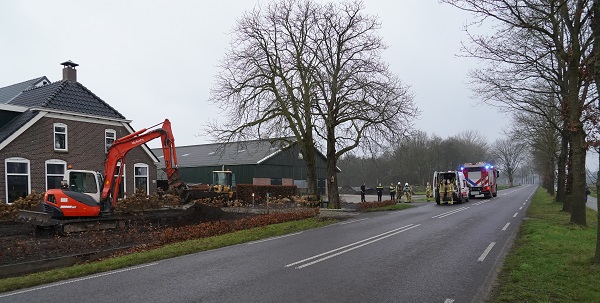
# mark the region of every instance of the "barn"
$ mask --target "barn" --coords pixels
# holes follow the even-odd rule
[[[301,193],[307,189],[306,175],[307,171],[306,165],[296,140],[292,138],[280,138],[278,139],[269,139],[207,144],[202,145],[180,146],[176,147],[179,175],[182,180],[189,184],[212,184],[212,171],[229,170],[233,172],[235,184],[276,185],[296,185]],[[317,183],[319,194],[326,194],[326,157],[316,149]],[[158,170],[158,183],[164,187],[166,180],[162,151],[160,148],[152,150],[160,161],[157,166]]]

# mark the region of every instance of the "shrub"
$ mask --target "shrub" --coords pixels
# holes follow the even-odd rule
[[[147,195],[145,191],[141,189],[136,189],[136,192],[132,195],[124,199],[119,199],[115,208],[115,212],[120,212],[126,214],[138,214],[142,213],[147,210],[151,209],[155,209],[161,207],[161,198],[157,195]]]
[[[18,218],[18,209],[29,210],[39,210],[42,201],[45,193],[37,194],[34,190],[30,194],[25,197],[21,197],[11,204],[4,203],[0,203],[0,220],[7,221],[16,221]]]
[[[243,200],[247,203],[252,203],[253,200],[252,195],[254,192],[254,199],[255,203],[265,203],[268,193],[270,198],[270,199],[278,197],[290,197],[296,195],[297,186],[293,185],[292,186],[282,185],[261,185],[241,184],[236,185],[236,191],[237,199]]]

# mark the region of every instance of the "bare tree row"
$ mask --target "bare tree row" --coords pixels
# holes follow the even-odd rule
[[[570,222],[586,226],[585,188],[586,184],[586,152],[592,146],[598,146],[598,88],[600,84],[600,26],[598,0],[441,0],[446,3],[473,14],[475,21],[465,29],[469,36],[469,43],[464,44],[464,55],[480,59],[485,66],[472,71],[471,76],[474,91],[485,101],[513,112],[519,127],[513,131],[514,136],[532,148],[532,154],[543,176],[544,185],[552,194],[556,183],[556,201],[563,204],[563,210],[570,213]],[[482,23],[492,28],[493,33],[476,34]],[[600,226],[596,254],[596,261],[600,263]]]

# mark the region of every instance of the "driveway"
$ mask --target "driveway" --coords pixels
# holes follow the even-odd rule
[[[597,199],[591,196],[588,196],[586,205],[587,207],[595,210],[598,211],[597,204]]]

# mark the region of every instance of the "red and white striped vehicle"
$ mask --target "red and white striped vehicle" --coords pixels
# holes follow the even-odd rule
[[[475,163],[465,163],[461,168],[466,180],[470,187],[470,199],[478,195],[484,195],[485,198],[496,197],[497,195],[497,177],[499,177],[499,172],[492,164],[481,162]]]

